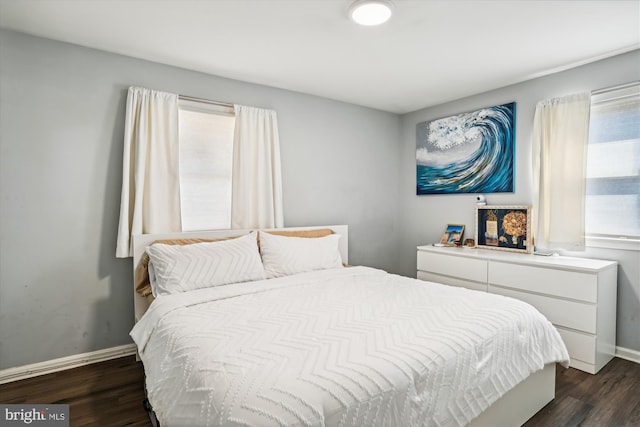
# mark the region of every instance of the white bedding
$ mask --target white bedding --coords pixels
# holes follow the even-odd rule
[[[158,297],[131,332],[145,366],[148,396],[162,426],[268,425],[464,426],[523,379],[552,361],[568,364],[568,354],[556,329],[530,305],[510,298],[401,277],[363,266],[306,273],[256,282],[234,284]]]

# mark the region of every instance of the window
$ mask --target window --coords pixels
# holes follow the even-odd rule
[[[187,231],[222,229],[231,229],[232,166],[233,158],[233,137],[235,121],[232,108],[222,107],[216,105],[190,101],[179,100],[179,163],[182,230]]]
[[[587,155],[587,175],[585,209],[585,224],[587,237],[592,238],[624,240],[628,239],[635,240],[640,239],[640,83],[636,83],[592,95],[588,150]]]

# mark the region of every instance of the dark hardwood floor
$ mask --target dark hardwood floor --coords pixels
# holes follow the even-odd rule
[[[524,427],[563,427],[568,426],[595,427],[635,427],[640,426],[640,365],[623,359],[615,358],[596,375],[592,375],[572,368],[565,369],[558,365],[556,369],[556,398],[526,423]]]
[[[152,426],[142,404],[144,397],[144,374],[142,364],[136,361],[134,355],[113,360],[0,385],[0,403],[10,404],[31,403],[38,404],[57,403],[70,405],[70,426]]]
[[[6,384],[0,385],[0,403],[64,403],[70,405],[70,426],[152,426],[142,405],[144,397],[142,365],[132,356]],[[525,427],[566,427],[571,426],[592,427],[625,427],[640,426],[640,364],[615,358],[595,376],[571,368],[567,369],[558,366],[556,372],[556,398],[525,424]]]

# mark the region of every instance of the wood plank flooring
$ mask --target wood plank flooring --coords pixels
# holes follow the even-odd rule
[[[615,358],[596,375],[592,375],[572,368],[567,369],[557,366],[556,371],[556,398],[526,423],[523,427],[561,427],[570,426],[593,427],[635,427],[640,426],[640,365],[623,359]]]
[[[142,405],[144,394],[142,365],[131,356],[11,383],[0,385],[0,403],[64,403],[70,405],[70,426],[152,426]],[[595,376],[571,368],[567,369],[558,366],[556,372],[556,398],[525,424],[525,427],[625,427],[640,426],[640,364],[616,358]]]
[[[70,426],[146,426],[152,426],[142,404],[144,397],[144,371],[141,363],[136,361],[134,355],[108,361],[0,385],[0,403],[11,404],[30,403],[39,404],[70,404]]]

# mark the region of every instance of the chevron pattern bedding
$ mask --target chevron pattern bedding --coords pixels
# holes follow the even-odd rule
[[[523,302],[505,297],[401,277],[365,266],[304,273],[273,279],[227,285],[158,297],[131,332],[145,367],[148,395],[162,426],[464,426],[523,379],[552,361],[568,364],[568,354],[556,330],[539,312]]]

